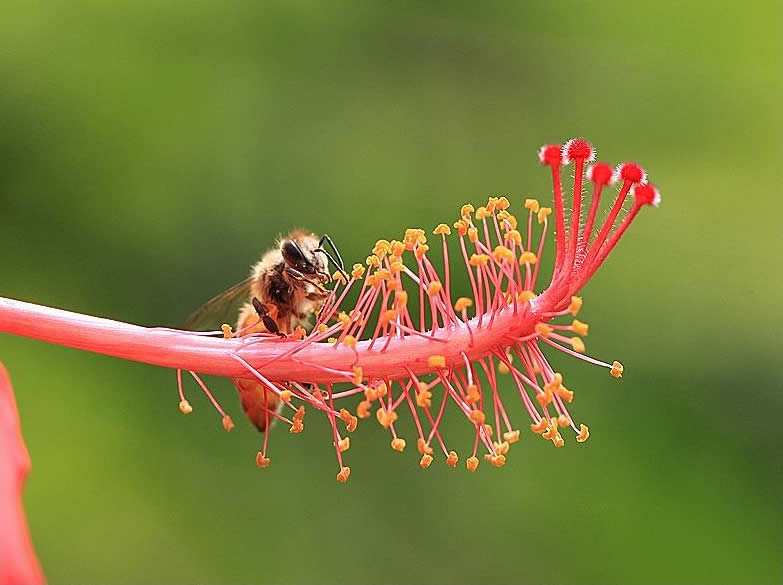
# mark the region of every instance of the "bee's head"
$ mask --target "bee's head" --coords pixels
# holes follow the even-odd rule
[[[280,248],[282,256],[288,268],[288,274],[295,278],[300,273],[305,280],[316,280],[322,283],[329,282],[330,277],[326,267],[326,260],[321,253],[318,253],[319,243],[315,235],[302,232],[294,232],[280,242]]]

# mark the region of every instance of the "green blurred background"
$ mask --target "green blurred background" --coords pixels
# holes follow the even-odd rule
[[[645,212],[584,294],[591,354],[624,362],[627,373],[620,383],[575,360],[551,357],[578,392],[572,409],[593,431],[589,443],[558,450],[526,432],[501,471],[484,465],[476,475],[437,464],[422,472],[413,448],[399,456],[377,424],[361,424],[346,455],[354,472],[347,486],[338,485],[327,424],[312,415],[304,435],[272,434],[270,469],[258,471],[253,460],[262,438],[245,422],[231,386],[209,380],[238,424],[229,435],[194,384],[187,387],[194,414],[179,415],[174,372],[3,335],[0,356],[12,375],[33,467],[24,498],[35,544],[50,582],[125,583],[778,583],[782,581],[781,282],[781,2],[460,2],[297,2],[252,3],[4,2],[0,7],[0,294],[147,325],[175,325],[206,298],[237,281],[277,234],[299,225],[332,235],[349,261],[361,260],[378,237],[398,237],[405,228],[454,220],[459,204],[497,194],[550,199],[547,174],[536,162],[537,146],[575,136],[590,137],[605,160],[639,159],[663,191],[663,206]],[[446,424],[462,457],[469,447],[455,418]],[[516,421],[526,421],[518,401],[508,400]]]

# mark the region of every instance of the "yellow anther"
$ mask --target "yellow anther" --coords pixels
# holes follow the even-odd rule
[[[570,426],[570,422],[567,416],[563,414],[562,414],[557,417],[558,425],[563,428],[566,427]]]
[[[442,290],[442,284],[438,281],[434,281],[430,283],[427,289],[428,296],[432,297],[438,295]]]
[[[372,251],[375,255],[382,259],[391,251],[391,246],[388,240],[380,239],[376,243]]]
[[[429,408],[432,403],[432,392],[428,390],[420,390],[416,396],[416,404],[421,408]]]
[[[420,454],[432,454],[433,450],[422,437],[417,440],[417,449]]]
[[[552,393],[539,393],[535,396],[538,402],[542,407],[544,407],[551,403],[552,399]]]
[[[380,259],[374,254],[367,257],[365,262],[368,266],[372,266],[376,268],[380,267]]]
[[[366,400],[372,402],[378,399],[379,397],[378,391],[376,386],[370,386],[365,388],[364,393]]]
[[[469,471],[474,472],[476,471],[479,464],[479,459],[474,456],[473,456],[466,459],[466,467]]]
[[[504,261],[513,261],[515,257],[514,253],[508,248],[505,246],[499,245],[494,248],[492,255],[496,262],[500,263]]]
[[[384,326],[388,324],[389,322],[394,321],[397,317],[397,313],[395,309],[390,309],[381,314],[380,321],[381,325]]]
[[[470,217],[468,216],[475,211],[474,206],[471,204],[466,204],[461,207],[460,216],[464,218]]]
[[[553,440],[555,447],[560,448],[564,446],[564,440],[560,434],[561,433],[556,433],[556,434]]]
[[[457,299],[454,305],[455,311],[460,312],[469,308],[473,306],[473,300],[469,298],[465,297],[461,297]]]
[[[495,211],[499,198],[495,197],[489,197],[488,202],[486,206],[487,210],[491,213]]]
[[[418,260],[422,260],[422,259],[429,249],[429,246],[425,244],[421,244],[416,247],[415,251],[415,255]]]
[[[421,245],[426,243],[426,238],[424,230],[419,229],[410,229],[406,230],[403,242],[407,250],[413,250],[417,244]]]
[[[580,424],[580,429],[579,433],[576,437],[577,442],[581,443],[586,441],[589,437],[589,430],[587,426],[583,424]]]
[[[363,377],[363,371],[361,366],[353,366],[352,369],[353,372],[352,383],[358,386],[361,384]]]
[[[577,315],[581,308],[583,303],[582,298],[576,296],[572,296],[571,301],[568,308],[568,312],[575,316]]]
[[[406,291],[402,290],[395,291],[394,305],[399,308],[407,306],[408,295]]]
[[[510,201],[504,196],[502,196],[497,199],[496,208],[498,210],[504,210],[510,207]]]
[[[525,264],[535,264],[537,261],[537,256],[533,252],[527,251],[521,254],[519,261],[520,265]]]
[[[446,368],[446,361],[444,356],[440,355],[433,355],[429,356],[427,362],[429,367],[434,368]]]
[[[542,418],[539,422],[531,425],[531,430],[536,433],[539,434],[543,433],[548,427],[548,422],[546,418]]]
[[[496,453],[501,455],[505,455],[508,451],[511,445],[505,440],[502,442],[493,442],[495,449]]]
[[[545,207],[541,207],[538,212],[538,224],[542,224],[551,213],[552,212],[551,208]]]
[[[290,338],[297,340],[301,340],[305,337],[307,333],[303,326],[297,326],[294,330],[290,336]]]
[[[406,446],[406,441],[400,437],[392,439],[391,444],[392,449],[399,452],[403,452]]]
[[[350,467],[346,466],[342,466],[340,471],[336,477],[337,481],[341,483],[346,483],[350,475],[351,471]]]
[[[389,426],[397,420],[398,416],[395,411],[388,411],[383,408],[379,408],[376,412],[376,417],[379,423],[385,428],[389,428]]]
[[[419,463],[421,467],[421,468],[425,469],[429,467],[433,460],[433,457],[429,454],[423,454]]]
[[[514,443],[518,441],[520,437],[520,430],[514,430],[512,431],[506,431],[503,435],[504,440],[510,444]]]
[[[518,230],[512,229],[505,233],[504,238],[505,240],[514,242],[518,246],[520,246],[522,242],[522,237]]]
[[[483,425],[485,421],[485,414],[481,410],[475,409],[471,411],[469,416],[470,420],[475,424],[479,425]]]
[[[542,437],[548,440],[554,440],[559,434],[557,420],[556,418],[552,418],[548,423],[546,431],[542,433]]]
[[[576,319],[572,321],[571,329],[578,335],[583,336],[587,336],[589,328],[588,324],[587,324]]]
[[[322,323],[316,327],[316,331],[319,333],[323,333],[327,331],[328,330],[328,326],[326,324]]]
[[[223,324],[221,327],[222,332],[225,339],[229,339],[233,337],[233,333],[231,325],[227,324]]]
[[[535,325],[535,331],[537,334],[545,336],[552,333],[553,329],[551,326],[545,323],[540,322]]]
[[[304,404],[298,408],[296,413],[293,415],[293,419],[302,421],[305,415],[306,411]]]
[[[450,235],[451,231],[447,224],[441,223],[433,230],[433,234],[438,235]]]
[[[571,344],[574,350],[578,353],[584,353],[586,349],[583,341],[578,337],[572,337],[571,340]]]
[[[385,382],[380,382],[376,387],[376,392],[378,397],[380,398],[386,396],[388,388]]]
[[[491,212],[485,207],[481,206],[476,210],[475,215],[476,219],[478,220],[482,220],[491,217]]]
[[[523,304],[532,300],[536,296],[534,292],[528,290],[524,290],[518,293],[517,298],[518,302],[523,303]]]
[[[488,255],[484,254],[472,254],[469,261],[472,266],[483,266],[487,265],[490,259]]]
[[[396,257],[392,257],[392,260],[390,261],[389,268],[391,274],[396,275],[400,273],[404,268],[404,264],[400,258]]]
[[[335,343],[337,342],[337,338],[335,337],[329,337],[327,340],[328,343]]]
[[[363,400],[357,405],[356,413],[358,417],[364,419],[369,417],[370,415],[371,402],[368,400]]]
[[[506,461],[506,459],[504,455],[500,454],[499,455],[495,455],[490,458],[490,462],[494,467],[498,467],[499,468],[504,466]]]
[[[332,276],[333,281],[338,281],[345,285],[346,282],[345,277],[341,271],[335,271]]]
[[[179,410],[184,414],[188,414],[192,412],[193,411],[192,407],[188,401],[183,399],[179,403]]]
[[[448,466],[453,468],[457,466],[458,460],[458,456],[456,452],[452,450],[448,454],[446,460],[446,462]]]
[[[347,327],[351,320],[351,319],[344,311],[340,311],[337,316],[336,319],[341,322],[343,328]]]
[[[622,377],[623,371],[624,373],[624,368],[622,364],[618,361],[614,361],[611,367],[610,374],[614,377],[618,378]]]
[[[467,232],[469,225],[465,220],[460,219],[453,224],[454,228],[457,229],[460,236],[464,236]]]
[[[563,400],[568,403],[572,403],[574,392],[568,389],[561,385],[561,386],[556,389],[556,394]]]
[[[375,272],[376,277],[380,280],[390,281],[392,278],[391,273],[388,269],[384,268],[380,268]]]
[[[234,424],[230,416],[226,415],[222,417],[222,425],[224,429],[228,432],[229,432],[234,428]]]
[[[539,208],[539,203],[537,199],[526,199],[524,205],[524,207],[528,209],[533,213],[538,213],[540,206]]]
[[[562,385],[563,379],[562,374],[558,373],[554,373],[552,378],[545,386],[545,391],[549,392],[553,392],[557,390]]]
[[[263,469],[269,466],[270,462],[270,459],[264,456],[262,452],[258,452],[256,456],[256,463],[259,469]]]
[[[503,225],[504,229],[509,230],[513,230],[517,228],[518,222],[515,216],[511,214],[506,211],[500,211],[497,215],[498,219],[503,221]]]
[[[481,397],[478,387],[475,383],[468,385],[466,390],[468,403],[475,404],[479,402]]]
[[[280,399],[284,402],[290,402],[290,401],[292,397],[292,392],[289,390],[284,390],[280,392]]]
[[[357,341],[355,337],[350,335],[346,335],[343,339],[342,341],[343,345],[344,345],[350,348],[354,348],[355,349]]]
[[[405,250],[405,244],[402,242],[393,239],[390,243],[392,256],[397,258],[401,257]]]
[[[289,432],[293,434],[297,434],[303,431],[304,430],[304,426],[302,420],[298,419],[294,419],[291,426],[289,430]]]
[[[341,439],[338,441],[338,447],[340,452],[344,452],[347,451],[350,447],[350,437],[346,437]]]
[[[358,280],[362,278],[365,272],[365,269],[363,265],[357,263],[353,265],[351,273],[352,279]]]
[[[508,374],[510,371],[509,367],[503,362],[498,363],[498,371],[502,374]]]
[[[478,231],[475,227],[472,227],[468,228],[467,233],[469,239],[471,243],[476,243],[478,239]]]

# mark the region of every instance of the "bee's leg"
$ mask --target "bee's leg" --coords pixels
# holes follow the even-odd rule
[[[264,304],[260,302],[257,298],[253,297],[252,302],[253,307],[269,333],[278,335],[282,337],[286,337],[286,334],[280,331],[277,323],[269,314],[268,310]]]
[[[284,270],[288,275],[296,280],[303,280],[305,277],[303,273],[289,266],[284,266]]]

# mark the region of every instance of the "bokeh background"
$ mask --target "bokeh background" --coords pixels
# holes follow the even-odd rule
[[[304,435],[273,434],[270,469],[259,471],[253,462],[261,437],[245,422],[230,384],[209,380],[238,424],[228,435],[195,385],[187,387],[194,414],[178,414],[174,372],[3,335],[0,356],[11,373],[34,466],[24,497],[35,545],[51,582],[120,583],[779,583],[783,579],[781,337],[781,2],[296,2],[253,3],[5,2],[0,6],[0,294],[147,325],[177,325],[199,303],[237,281],[277,234],[299,225],[334,236],[348,261],[362,260],[377,238],[399,236],[405,228],[454,220],[459,205],[495,194],[549,199],[547,172],[537,165],[537,146],[579,135],[593,139],[605,160],[639,159],[663,191],[663,206],[645,213],[584,293],[589,352],[627,366],[621,383],[578,361],[551,357],[578,392],[573,411],[592,429],[590,442],[559,450],[527,433],[514,448],[504,470],[483,466],[475,475],[438,464],[423,472],[413,449],[397,455],[377,424],[361,424],[347,455],[354,472],[347,486],[338,485],[327,425],[313,416]],[[446,425],[459,438],[462,423],[452,418]],[[525,421],[521,406],[509,400],[517,420]]]

